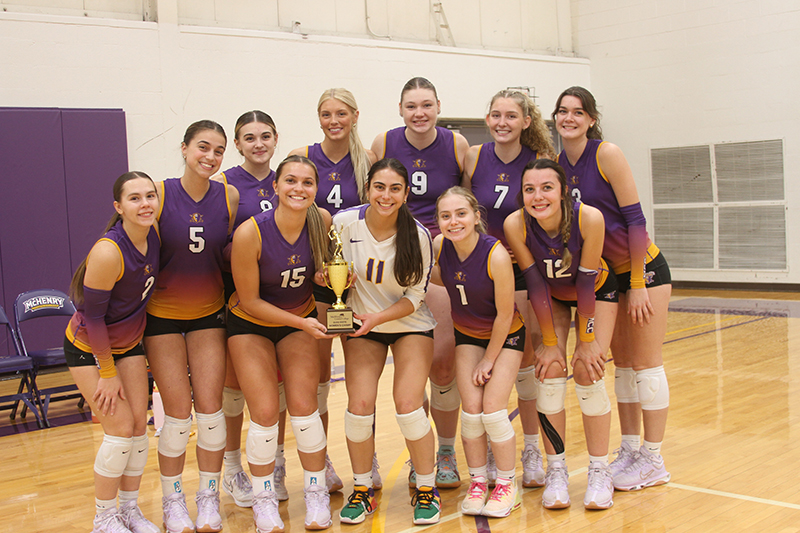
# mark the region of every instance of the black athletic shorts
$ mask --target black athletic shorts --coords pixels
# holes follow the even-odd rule
[[[169,334],[185,334],[189,332],[208,329],[226,329],[225,321],[226,309],[223,307],[216,312],[201,318],[188,320],[176,319],[171,319],[156,317],[148,313],[144,335],[145,337]]]
[[[331,305],[336,302],[336,296],[332,289],[331,289],[326,286],[321,286],[314,283],[313,286],[313,293],[316,302]],[[346,302],[348,291],[346,288],[341,297],[343,302]]]
[[[304,330],[288,326],[263,326],[249,321],[238,316],[231,312],[228,318],[227,331],[229,337],[246,334],[250,334],[259,335],[266,338],[271,341],[276,345],[287,336],[293,333]],[[317,318],[317,313],[315,308],[307,317]]]
[[[617,279],[613,271],[609,271],[605,281],[601,287],[595,291],[596,301],[613,302],[619,302],[619,297],[618,284]],[[566,301],[553,298],[555,300],[569,307],[577,307],[577,301]]]
[[[405,336],[410,335],[419,335],[431,338],[434,338],[433,330],[427,330],[429,331],[390,333],[380,333],[372,331],[362,336],[356,337],[347,337],[353,339],[369,339],[383,344],[387,346],[393,345],[396,341]],[[354,327],[358,328],[357,323]]]
[[[669,267],[663,253],[660,253],[645,265],[645,284],[646,288],[650,288],[662,285],[671,284],[671,275]],[[630,289],[630,283],[631,271],[617,275],[617,278],[620,292],[624,294]]]
[[[526,333],[525,327],[523,325],[520,329],[508,335],[502,348],[514,350],[522,352],[524,349]],[[454,328],[455,342],[456,346],[461,345],[472,345],[487,348],[490,341],[490,339],[480,339],[465,334],[459,331]]]
[[[68,367],[93,366],[97,367],[98,365],[95,357],[92,353],[86,352],[78,348],[65,336],[63,345],[66,361]],[[115,362],[121,359],[132,356],[144,356],[145,352],[141,342],[129,350],[121,354],[112,354]]]

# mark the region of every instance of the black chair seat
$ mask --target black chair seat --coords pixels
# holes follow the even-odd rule
[[[11,355],[0,355],[0,372],[5,373],[24,371],[31,371],[33,368],[33,363],[31,359],[25,356]]]
[[[66,364],[66,361],[63,348],[51,348],[43,350],[28,351],[28,355],[33,359],[38,366],[43,367],[47,367]]]

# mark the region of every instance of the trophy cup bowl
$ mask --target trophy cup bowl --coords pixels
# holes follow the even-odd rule
[[[342,243],[340,235],[332,224],[328,236],[334,243],[334,256],[332,261],[323,264],[327,274],[326,286],[332,290],[336,297],[336,301],[327,312],[327,332],[330,334],[351,333],[355,331],[353,320],[353,312],[342,300],[341,295],[349,286],[349,275],[352,270],[352,264],[344,260],[342,256]]]

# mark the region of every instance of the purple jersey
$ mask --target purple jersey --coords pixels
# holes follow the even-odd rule
[[[119,277],[111,291],[109,303],[105,315],[105,321],[112,353],[121,354],[136,346],[141,340],[144,330],[146,318],[146,309],[159,269],[160,240],[156,229],[152,226],[147,237],[147,252],[145,256],[138,250],[122,227],[122,223],[118,222],[100,240],[110,241],[119,251],[122,269]],[[66,336],[80,350],[92,353],[87,332],[83,305],[81,302],[67,327]]]
[[[562,261],[564,246],[560,234],[552,238],[542,229],[534,218],[525,216],[526,222],[524,226],[526,244],[533,255],[536,266],[549,286],[552,297],[564,301],[577,301],[577,296],[575,288],[576,275],[580,264],[583,239],[581,228],[581,216],[583,203],[576,201],[573,207],[573,223],[569,241],[567,247],[572,257],[569,267],[563,268]],[[595,289],[599,288],[605,281],[607,275],[605,262],[601,262],[600,271],[596,278]]]
[[[260,265],[260,298],[273,305],[298,316],[306,316],[316,307],[313,296],[312,281],[316,268],[306,223],[297,240],[292,244],[288,243],[280,232],[274,220],[274,210],[253,216],[248,223],[255,224],[261,244]],[[274,324],[265,322],[246,313],[239,305],[238,293],[234,293],[229,300],[231,312],[244,319],[263,326],[283,326],[286,324]]]
[[[497,314],[495,302],[494,277],[491,271],[491,255],[501,242],[494,237],[479,233],[479,239],[475,248],[463,262],[459,258],[454,246],[450,240],[444,239],[439,253],[438,262],[442,281],[450,297],[453,323],[455,328],[463,334],[482,339],[490,339]],[[515,305],[513,321],[509,333],[519,330],[522,325],[522,319]]]
[[[221,173],[224,183],[232,185],[238,190],[240,197],[234,227],[236,228],[247,219],[259,213],[273,209],[276,203],[273,185],[275,177],[275,171],[271,171],[269,175],[263,180],[259,180],[240,166],[235,166]]]
[[[433,143],[420,151],[410,144],[405,135],[405,126],[386,131],[384,142],[385,146],[384,157],[397,159],[408,169],[410,190],[408,205],[414,217],[428,229],[433,237],[440,233],[435,216],[435,203],[439,196],[449,188],[460,184],[462,171],[459,161],[455,132],[436,126],[437,135]]]
[[[318,206],[324,208],[332,215],[340,210],[362,204],[358,192],[358,186],[356,181],[354,168],[350,152],[337,163],[332,162],[324,153],[320,144],[318,143],[306,147],[307,156],[317,167],[319,178],[319,185],[316,200]]]
[[[225,304],[222,277],[223,250],[228,240],[228,230],[230,215],[227,188],[222,182],[210,181],[206,194],[199,202],[195,202],[184,189],[179,178],[172,178],[163,181],[164,189],[158,218],[162,242],[160,259],[161,269],[153,295],[147,309],[148,313],[161,318],[189,320],[205,317],[219,310]]]
[[[506,164],[495,155],[495,142],[481,144],[480,150],[472,176],[471,185],[472,191],[479,203],[485,207],[487,214],[488,233],[501,241],[508,248],[503,228],[503,224],[506,217],[519,208],[517,198],[521,188],[521,180],[523,169],[527,163],[538,158],[537,152],[524,145],[520,153],[512,162]]]
[[[589,139],[583,152],[574,166],[570,163],[564,150],[558,157],[558,162],[566,173],[568,185],[574,198],[594,207],[601,211],[605,220],[605,240],[602,254],[616,273],[629,272],[631,259],[628,235],[628,227],[622,214],[614,191],[599,165],[597,153],[603,141],[595,139]],[[656,246],[650,245],[648,251],[648,261],[658,253]]]

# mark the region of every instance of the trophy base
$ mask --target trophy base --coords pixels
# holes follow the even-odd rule
[[[353,320],[353,310],[348,308],[344,309],[337,309],[331,308],[327,310],[327,333],[331,334],[352,333],[356,331]]]

